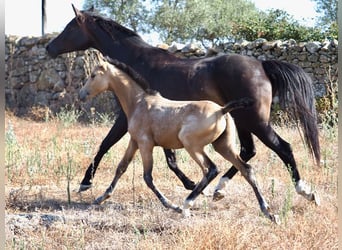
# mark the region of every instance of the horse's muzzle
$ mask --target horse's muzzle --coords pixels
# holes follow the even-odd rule
[[[46,47],[46,50],[49,56],[53,58],[56,58],[58,55],[57,51],[52,48],[54,47],[50,46],[50,42]]]

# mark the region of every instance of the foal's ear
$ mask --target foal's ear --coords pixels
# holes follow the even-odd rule
[[[72,4],[72,7],[76,17],[76,19],[79,24],[83,22],[84,21],[84,17],[83,13],[79,10]]]

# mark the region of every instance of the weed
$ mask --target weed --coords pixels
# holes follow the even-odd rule
[[[73,105],[70,106],[62,107],[60,112],[56,114],[56,117],[58,121],[62,123],[64,127],[68,127],[77,123],[79,118],[82,114],[82,111],[78,111]]]
[[[323,129],[328,131],[330,130],[338,124],[338,81],[333,77],[338,74],[336,73],[338,72],[332,72],[332,68],[330,67],[328,68],[327,69],[327,79],[325,82],[326,95],[316,100],[316,106],[319,116],[320,121],[322,125]],[[336,71],[338,70],[337,68]]]
[[[286,188],[285,197],[282,208],[281,207],[280,215],[281,221],[285,221],[286,222],[288,218],[289,214],[291,211],[293,204],[293,186],[291,185]]]

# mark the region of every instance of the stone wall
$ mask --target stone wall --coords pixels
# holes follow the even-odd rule
[[[24,37],[6,36],[5,52],[5,87],[6,109],[11,111],[20,116],[29,115],[35,110],[43,109],[55,114],[63,108],[75,108],[79,110],[83,110],[87,117],[90,111],[93,106],[98,113],[111,112],[116,108],[115,96],[111,93],[105,93],[83,104],[77,100],[78,92],[93,66],[95,50],[90,50],[65,54],[53,59],[48,56],[45,49],[46,45],[54,36],[50,34],[42,37]],[[230,43],[205,51],[195,44],[183,45],[175,43],[170,46],[163,44],[158,47],[172,52],[181,57],[195,57],[214,56],[219,54],[234,53],[255,57],[261,60],[274,59],[283,60],[300,66],[312,77],[317,96],[325,95],[325,83],[332,79],[337,81],[337,41],[297,43],[293,40],[285,41],[268,41],[261,39],[252,42],[243,41],[234,43]]]

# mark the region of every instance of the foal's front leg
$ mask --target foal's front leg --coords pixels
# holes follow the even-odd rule
[[[129,144],[124,155],[117,168],[116,173],[113,180],[111,184],[107,189],[104,194],[97,198],[94,202],[94,204],[101,204],[102,202],[110,197],[117,183],[120,178],[126,171],[129,164],[132,160],[138,148],[137,144],[134,140],[130,139]]]
[[[144,175],[143,173],[144,180],[147,185],[155,194],[161,202],[166,208],[170,208],[180,213],[182,212],[182,209],[178,206],[170,202],[155,186],[153,182],[152,172],[153,166],[153,156],[152,158],[153,145],[149,143],[144,143],[143,145],[139,145],[139,147],[143,163]]]

